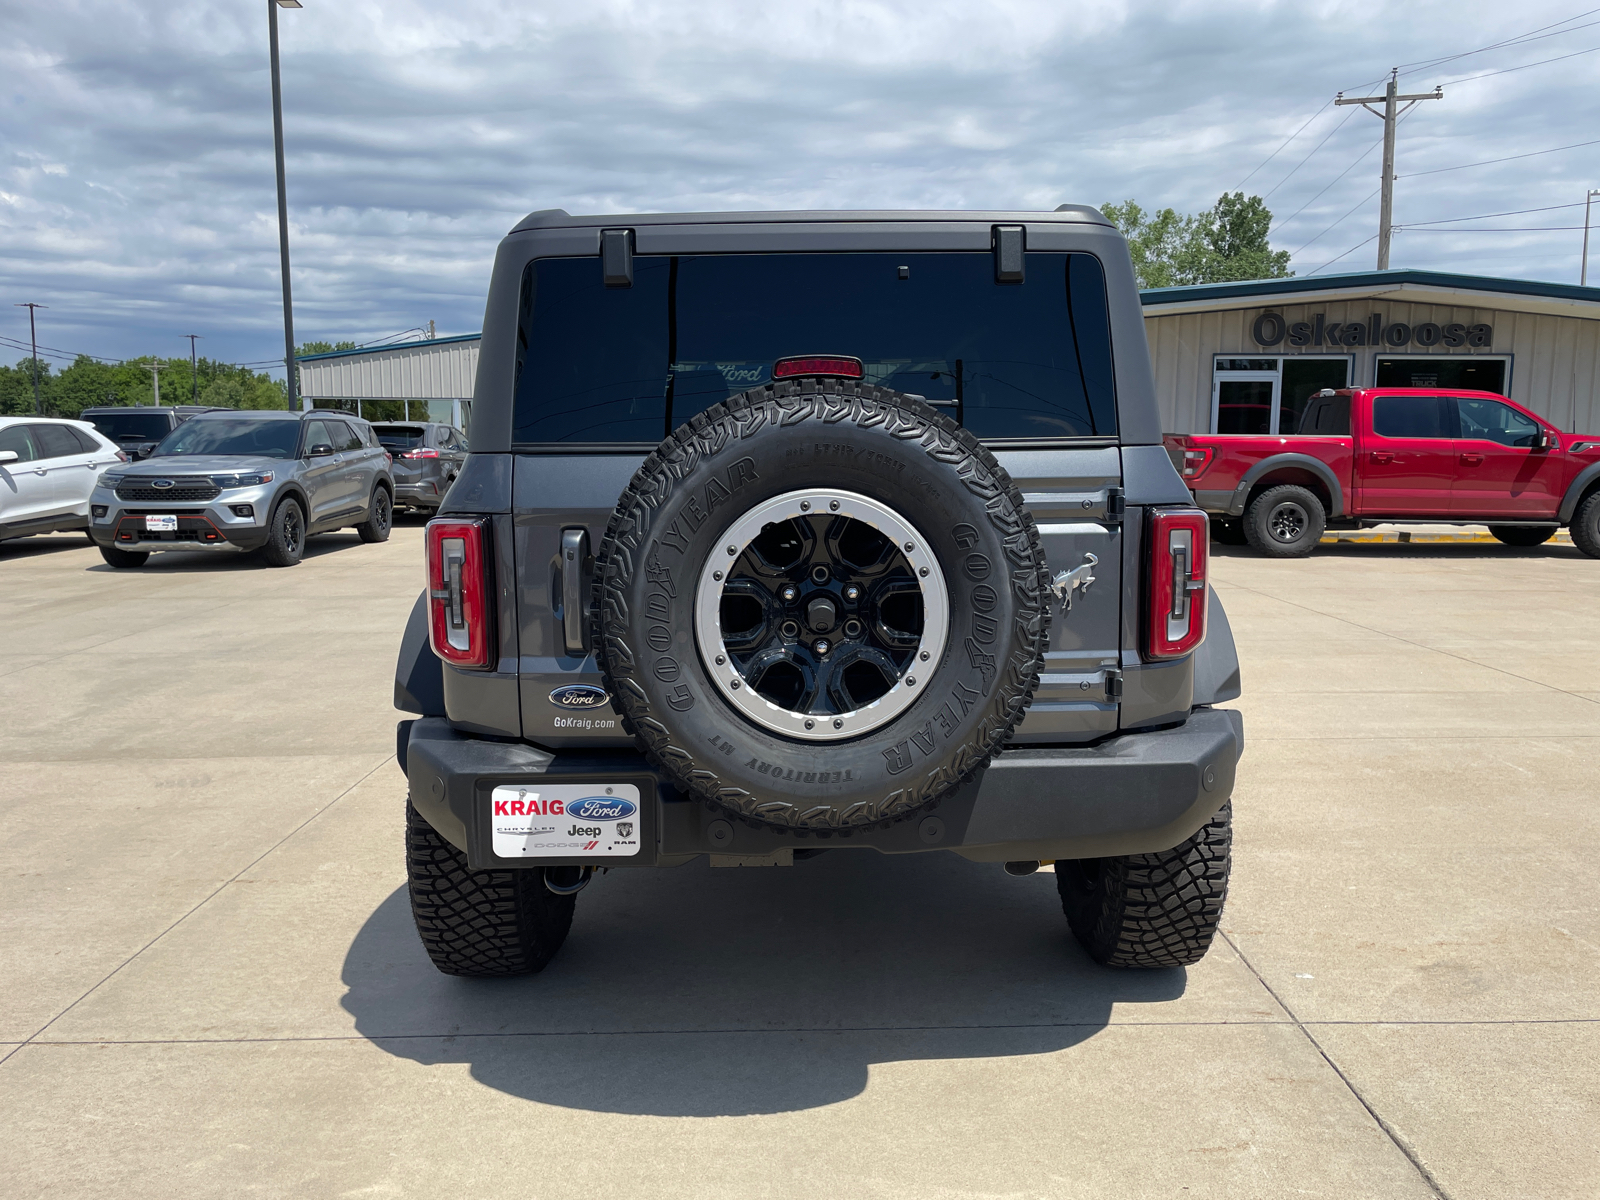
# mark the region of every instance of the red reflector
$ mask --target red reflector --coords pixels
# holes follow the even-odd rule
[[[1206,631],[1209,517],[1197,508],[1151,509],[1148,541],[1146,651],[1148,658],[1158,659],[1179,657],[1194,650],[1204,639]]]
[[[488,597],[485,545],[487,522],[482,519],[443,519],[430,522],[426,530],[426,544],[431,646],[441,660],[459,667],[481,668],[490,664]]]
[[[829,376],[862,379],[864,372],[861,360],[844,356],[798,356],[778,360],[774,365],[773,378],[803,376]]]
[[[439,457],[439,452],[437,449],[426,448],[409,451],[402,453],[401,457],[408,459],[435,459]]]

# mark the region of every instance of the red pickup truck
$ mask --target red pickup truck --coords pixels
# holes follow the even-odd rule
[[[1308,399],[1296,433],[1282,436],[1168,434],[1164,443],[1200,507],[1212,514],[1213,539],[1223,544],[1246,544],[1274,558],[1308,555],[1327,528],[1350,529],[1386,523],[1486,523],[1499,541],[1518,546],[1542,545],[1563,525],[1570,526],[1573,543],[1590,557],[1600,557],[1600,435],[1566,434],[1506,397],[1486,392],[1444,389],[1371,388],[1322,391]]]

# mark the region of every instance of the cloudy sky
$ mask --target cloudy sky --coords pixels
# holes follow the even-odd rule
[[[1264,195],[1280,222],[1272,237],[1302,275],[1373,266],[1381,122],[1358,108],[1333,108],[1334,93],[1375,87],[1397,65],[1403,92],[1445,84],[1445,100],[1423,103],[1400,125],[1396,224],[1394,265],[1577,282],[1585,188],[1600,185],[1600,144],[1555,149],[1600,139],[1600,9],[1534,2],[1293,3],[919,0],[800,0],[766,5],[718,0],[451,0],[311,0],[280,15],[297,335],[364,342],[435,321],[441,334],[477,331],[494,244],[528,210],[558,206],[574,213],[831,207],[1040,209],[1126,199],[1195,212],[1237,187]],[[265,6],[263,0],[22,0],[0,7],[0,311],[0,362],[28,335],[24,301],[39,301],[42,345],[112,357],[187,353],[186,333],[202,334],[201,352],[227,361],[260,362],[282,352]]]

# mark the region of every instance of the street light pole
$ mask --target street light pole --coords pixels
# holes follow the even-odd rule
[[[35,319],[35,310],[39,308],[47,308],[47,306],[31,302],[25,302],[13,305],[19,307],[28,307],[30,311],[30,327],[31,355],[30,363],[32,371],[32,378],[36,415],[42,415],[40,396]]]
[[[202,335],[185,335],[191,342],[192,403],[198,405],[198,382],[197,367],[196,342]]]
[[[286,356],[287,401],[290,410],[297,408],[297,387],[293,325],[284,159],[277,15],[278,7],[299,9],[303,7],[299,0],[267,0],[268,11],[278,210]]]
[[[1593,196],[1600,195],[1600,190],[1587,190],[1585,205],[1585,217],[1582,258],[1580,273],[1580,286],[1586,286],[1587,267],[1589,258],[1589,242],[1590,214]]]

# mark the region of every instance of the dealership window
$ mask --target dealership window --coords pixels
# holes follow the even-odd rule
[[[1503,357],[1451,357],[1441,356],[1396,357],[1380,356],[1376,359],[1375,385],[1381,387],[1407,387],[1479,390],[1505,395],[1508,381],[1509,358]]]
[[[1297,433],[1309,398],[1325,388],[1346,388],[1350,384],[1351,356],[1219,357],[1214,358],[1212,430],[1218,433],[1273,435]]]

